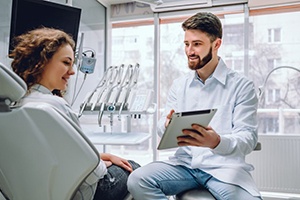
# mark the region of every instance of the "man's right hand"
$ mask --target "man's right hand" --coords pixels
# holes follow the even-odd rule
[[[165,127],[167,127],[168,126],[173,113],[175,112],[173,108],[166,117]]]

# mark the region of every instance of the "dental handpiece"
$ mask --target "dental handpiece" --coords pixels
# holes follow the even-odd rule
[[[103,101],[101,102],[98,116],[98,123],[101,128],[102,124],[102,119],[105,107],[106,104],[109,99],[111,92],[111,88],[112,88],[114,83],[116,79],[117,73],[118,75],[118,70],[116,66],[114,70],[115,71],[117,72],[114,73],[112,72],[110,77],[110,81],[108,83],[107,88],[106,86],[107,93],[106,93]]]
[[[121,115],[124,107],[127,102],[132,88],[136,85],[138,81],[139,71],[139,66],[138,62],[135,66],[135,67],[130,76],[130,77],[127,90],[126,93],[124,101],[122,102],[120,108],[118,117],[120,121],[121,118]]]

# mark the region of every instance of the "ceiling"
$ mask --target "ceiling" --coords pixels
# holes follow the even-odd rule
[[[135,1],[133,0],[98,0],[101,4],[101,2],[108,5],[119,4],[131,2]]]
[[[135,2],[136,0],[98,0],[101,4],[101,2],[108,5],[119,4],[131,2]],[[159,1],[157,0],[138,0],[136,1],[143,2],[156,3],[156,1]],[[178,0],[163,0],[163,2],[174,2],[172,1],[176,2]]]

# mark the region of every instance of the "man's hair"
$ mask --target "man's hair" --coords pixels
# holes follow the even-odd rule
[[[26,83],[29,90],[32,86],[40,81],[41,77],[44,67],[57,51],[61,47],[65,45],[70,45],[74,51],[75,47],[75,43],[72,37],[63,31],[56,29],[43,27],[38,29],[32,30],[19,36],[14,39],[15,42],[14,49],[10,55],[13,59],[11,64],[13,71],[18,74]]]
[[[182,27],[184,31],[193,29],[195,30],[199,30],[204,33],[206,33],[209,38],[210,38],[211,42],[216,41],[214,40],[218,38],[222,39],[222,26],[221,22],[219,18],[213,14],[208,12],[200,12],[190,17],[182,23]]]

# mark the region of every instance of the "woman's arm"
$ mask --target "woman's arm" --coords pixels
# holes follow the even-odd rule
[[[132,167],[128,161],[129,160],[124,159],[114,155],[107,153],[102,153],[101,152],[100,157],[105,163],[107,167],[108,167],[113,164],[121,167],[130,172],[132,172]]]

